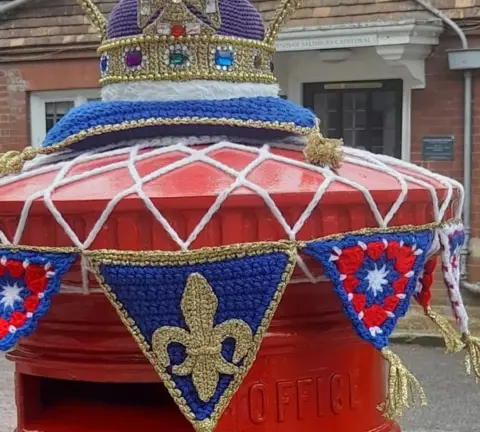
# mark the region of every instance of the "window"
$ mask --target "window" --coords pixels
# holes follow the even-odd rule
[[[327,136],[333,138],[343,138],[346,145],[396,157],[401,157],[402,94],[402,80],[390,80],[388,81],[337,83],[318,83],[304,84],[304,104],[315,112],[321,121],[321,130]]]
[[[65,116],[70,109],[84,103],[93,101],[100,100],[100,90],[96,89],[90,90],[53,91],[43,92],[37,92],[31,93],[30,98],[31,139],[33,147],[40,147],[48,131]]]

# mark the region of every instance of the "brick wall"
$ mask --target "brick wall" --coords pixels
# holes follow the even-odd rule
[[[459,38],[447,32],[426,62],[426,88],[421,90],[415,90],[412,95],[412,161],[432,170],[457,179],[463,183],[463,144],[464,98],[464,86],[463,73],[448,70],[447,50],[460,47]],[[472,159],[473,167],[473,175],[472,188],[473,193],[472,206],[472,237],[474,242],[480,238],[480,110],[480,103],[476,101],[480,96],[480,76],[474,78],[473,124],[474,122]],[[455,149],[453,162],[422,162],[421,145],[422,137],[430,135],[455,135]],[[475,250],[469,262],[470,281],[480,281],[480,258],[476,258]],[[438,274],[434,297],[439,304],[445,304],[445,288]],[[471,35],[468,40],[472,47],[480,45],[480,36]],[[467,294],[468,302],[478,304],[478,295],[476,298]]]
[[[28,121],[26,106],[27,102],[26,84],[19,69],[14,67],[2,67],[0,70],[0,150],[22,148],[27,144],[26,137]]]
[[[459,44],[458,40],[453,37],[442,37],[440,45],[435,48],[430,56],[426,61],[426,89],[414,90],[412,94],[412,156],[412,161],[434,171],[462,180],[463,176],[463,79],[462,73],[451,71],[448,68],[447,49],[458,48]],[[423,162],[421,145],[423,136],[433,136],[436,135],[455,135],[455,154],[453,162]]]
[[[99,42],[98,35],[74,0],[37,0],[8,13],[6,20],[0,20],[0,52],[6,53],[22,51],[54,49],[63,49],[68,44],[69,48],[93,46]],[[292,27],[348,23],[370,21],[390,21],[411,19],[428,20],[434,17],[413,0],[304,0],[294,17],[288,24]],[[480,11],[480,2],[473,0],[431,0],[432,5],[444,11],[450,17],[456,19],[478,18]],[[252,0],[252,2],[262,14],[266,21],[270,20],[279,4],[279,0]],[[107,15],[117,0],[96,0],[95,3],[103,14]]]
[[[8,65],[0,65],[0,151],[16,149],[21,149],[30,144],[29,103],[29,92],[75,89],[90,89],[98,86],[98,62],[96,58],[79,58],[66,60],[27,62]]]
[[[415,90],[412,95],[412,161],[442,174],[453,177],[463,183],[463,151],[464,93],[464,80],[462,72],[450,71],[448,67],[447,50],[460,47],[459,38],[448,34],[441,38],[441,43],[434,50],[426,62],[426,88],[421,90]],[[480,74],[474,78],[473,125],[473,134],[472,153],[473,169],[472,232],[472,237],[480,239],[480,99]],[[453,162],[422,162],[421,143],[423,137],[430,135],[455,135],[455,154]],[[469,36],[469,42],[472,47],[480,47],[480,36]]]

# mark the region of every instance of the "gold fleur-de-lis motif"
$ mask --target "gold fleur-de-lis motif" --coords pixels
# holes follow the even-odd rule
[[[189,331],[178,327],[163,327],[156,330],[153,335],[152,342],[153,351],[157,361],[164,368],[168,368],[170,364],[170,357],[168,353],[168,348],[171,343],[178,343],[186,347],[186,357],[183,363],[172,367],[172,374],[180,376],[190,375],[199,397],[204,402],[208,402],[214,395],[221,374],[234,375],[239,371],[238,363],[246,356],[253,343],[253,337],[252,332],[248,324],[241,320],[237,319],[226,321],[214,327],[214,319],[218,306],[218,300],[207,280],[201,274],[195,273],[189,276],[181,301],[181,309]],[[235,347],[231,363],[222,356],[222,344],[225,340],[231,338],[235,340]]]

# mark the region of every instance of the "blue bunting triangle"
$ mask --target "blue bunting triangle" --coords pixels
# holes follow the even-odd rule
[[[309,243],[304,251],[322,264],[325,275],[334,283],[334,289],[359,336],[380,350],[387,347],[389,337],[395,329],[398,319],[406,314],[434,235],[432,231],[414,232],[379,233],[368,235],[358,235],[352,234],[337,239],[313,241]]]
[[[26,248],[18,249],[5,249],[0,249],[0,351],[6,351],[12,348],[20,338],[29,336],[34,332],[40,319],[49,311],[51,297],[59,292],[62,277],[70,268],[76,257],[76,253],[53,253]]]
[[[206,432],[214,430],[219,419],[254,361],[264,335],[276,310],[294,267],[296,255],[296,246],[288,243],[258,243],[180,253],[150,252],[97,252],[88,255],[101,285],[146,356],[151,362],[181,410],[198,431]]]

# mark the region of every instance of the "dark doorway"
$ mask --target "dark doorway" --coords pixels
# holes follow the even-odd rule
[[[304,105],[314,111],[321,121],[321,130],[324,135],[333,138],[343,138],[346,145],[396,157],[401,157],[402,94],[402,80],[389,80],[385,81],[323,83],[306,83],[303,87],[303,95]]]

